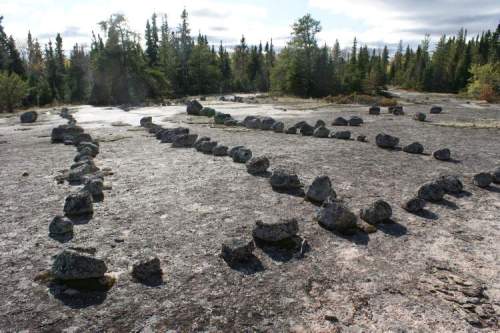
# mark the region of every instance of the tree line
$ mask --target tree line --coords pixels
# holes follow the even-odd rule
[[[359,46],[356,38],[349,50],[342,49],[337,40],[332,47],[318,44],[317,34],[321,31],[321,23],[307,14],[292,25],[291,39],[279,53],[271,41],[257,45],[248,45],[244,36],[232,50],[227,50],[223,44],[211,46],[206,35],[192,36],[186,9],[181,15],[181,23],[176,27],[170,27],[166,15],[153,14],[146,23],[144,37],[130,29],[124,16],[117,13],[99,24],[100,33],[93,33],[89,50],[77,43],[67,55],[63,48],[63,40],[60,34],[43,46],[29,32],[25,50],[20,52],[12,36],[8,37],[4,30],[0,16],[0,110],[12,110],[19,102],[24,106],[41,106],[53,103],[90,103],[96,105],[134,104],[190,95],[219,94],[234,92],[270,92],[307,97],[320,97],[353,93],[376,94],[389,84],[422,91],[451,92],[467,91],[477,97],[500,96],[500,52],[499,39],[500,25],[494,32],[488,31],[468,40],[466,31],[461,30],[457,36],[440,38],[434,52],[430,52],[428,36],[415,50],[408,46],[404,52],[402,41],[391,60],[387,46],[380,50]]]

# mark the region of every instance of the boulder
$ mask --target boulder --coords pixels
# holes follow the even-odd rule
[[[223,145],[217,145],[213,150],[213,155],[216,156],[227,156],[228,154],[228,147]]]
[[[272,127],[272,130],[277,133],[283,133],[284,129],[284,123],[282,122],[275,122]]]
[[[380,115],[381,110],[380,107],[376,106],[371,106],[369,109],[369,115]]]
[[[415,142],[403,147],[403,151],[407,153],[414,154],[421,154],[424,152],[424,148],[423,145],[418,142]]]
[[[313,136],[319,138],[328,138],[330,134],[330,130],[323,126],[320,126],[315,129],[313,133]]]
[[[386,221],[390,219],[392,215],[392,208],[388,203],[383,200],[377,200],[368,207],[364,208],[360,210],[360,215],[361,219],[362,219],[368,223],[373,224],[377,224]]]
[[[177,136],[182,135],[189,134],[189,128],[178,127],[174,128],[164,129],[161,133],[160,137],[161,143],[173,143]]]
[[[277,242],[294,237],[298,233],[299,229],[298,223],[297,219],[278,219],[280,220],[268,221],[270,222],[257,221],[252,233],[254,239],[261,241],[268,242]]]
[[[203,137],[199,137],[195,143],[193,147],[194,147],[198,152],[200,148],[202,143],[206,141],[210,141],[212,140],[208,137],[204,136]]]
[[[402,208],[411,213],[417,213],[421,212],[424,208],[426,204],[426,201],[418,197],[412,197],[404,200],[403,205],[402,203]]]
[[[321,208],[318,212],[316,218],[319,224],[325,228],[329,230],[335,231],[344,234],[351,234],[356,227],[357,218],[355,214],[351,212],[349,208],[341,202],[337,200],[333,199],[334,200],[328,200],[323,204]]]
[[[325,127],[326,125],[326,123],[322,120],[318,120],[315,124],[314,128],[316,129],[320,127]]]
[[[94,141],[91,135],[87,133],[81,133],[74,138],[74,144],[77,146],[84,142],[92,143],[93,144],[97,146],[99,146],[99,143],[96,141]]]
[[[232,159],[238,149],[243,149],[246,147],[242,146],[236,146],[232,148],[231,148],[228,153],[228,154]]]
[[[331,138],[343,140],[349,140],[351,137],[351,132],[349,131],[339,131],[331,134]]]
[[[75,163],[72,165],[68,174],[68,181],[71,183],[81,183],[82,179],[82,177],[86,175],[91,174],[99,170],[99,169],[95,164],[92,159],[81,159],[80,161]]]
[[[87,152],[89,156],[96,157],[99,153],[99,146],[91,142],[82,142],[77,146],[77,150],[79,153],[86,152]]]
[[[214,116],[214,120],[215,124],[223,125],[227,120],[232,119],[231,115],[229,114],[222,113],[220,112],[216,112]]]
[[[452,194],[460,194],[463,190],[463,185],[458,176],[454,175],[441,175],[436,181],[437,184],[442,187],[445,193]]]
[[[432,106],[430,110],[430,113],[433,114],[440,114],[442,111],[442,107],[438,106]]]
[[[198,135],[194,134],[181,134],[176,136],[173,140],[172,147],[175,148],[192,148],[195,143],[198,137]]]
[[[246,127],[250,129],[260,129],[261,127],[261,120],[258,118],[253,118],[249,120],[245,122],[244,122]]]
[[[192,115],[199,116],[201,111],[203,108],[203,106],[196,100],[192,100],[187,103],[187,114]]]
[[[286,131],[285,133],[288,134],[297,134],[297,128],[292,126],[293,127],[289,127]]]
[[[262,119],[261,117],[261,121],[260,128],[262,130],[271,130],[273,125],[277,122],[271,117],[263,117]]]
[[[418,197],[426,201],[433,202],[438,202],[442,200],[444,196],[445,192],[443,188],[436,182],[429,182],[423,185],[422,185],[418,191]]]
[[[490,186],[493,181],[493,178],[491,174],[490,173],[486,173],[482,172],[484,173],[479,173],[473,176],[473,184],[481,188],[486,188]]]
[[[500,184],[500,167],[496,167],[491,174],[492,176],[492,181],[496,184]]]
[[[204,141],[198,146],[197,150],[205,154],[213,154],[213,152],[214,148],[219,144],[215,141]]]
[[[251,159],[252,157],[252,153],[250,149],[245,148],[241,148],[233,152],[232,156],[233,162],[238,163],[245,163]]]
[[[301,189],[303,186],[299,179],[298,175],[292,170],[281,167],[277,167],[279,168],[274,169],[270,178],[270,183],[273,189],[283,191],[291,191]]]
[[[146,127],[146,128],[151,126],[153,124],[152,119],[152,117],[148,116],[150,117],[142,117],[140,120],[140,126],[142,127]]]
[[[397,146],[399,142],[399,138],[383,133],[381,133],[376,136],[376,142],[377,146],[378,146],[385,149],[393,149]]]
[[[65,217],[61,216],[56,216],[51,222],[49,225],[49,235],[54,236],[62,236],[69,235],[73,234],[74,227],[73,222]]]
[[[200,116],[210,117],[214,117],[216,113],[215,109],[208,107],[204,107],[200,112]]]
[[[421,112],[416,112],[414,116],[414,120],[424,122],[426,119],[426,114]]]
[[[93,213],[93,207],[92,202],[93,204],[92,196],[89,192],[84,190],[68,195],[65,200],[64,211],[65,215],[71,217],[75,216],[88,215]]]
[[[229,240],[225,241],[222,245],[221,253],[221,257],[230,265],[238,263],[250,261],[254,257],[253,254],[255,247],[253,240],[251,240],[244,238],[236,238]]]
[[[21,114],[20,119],[21,123],[33,123],[37,121],[38,116],[37,112],[33,111],[29,111]]]
[[[91,194],[93,202],[94,201],[100,201],[102,200],[104,196],[103,192],[104,186],[103,179],[99,177],[91,177],[87,179],[85,183],[84,190],[85,191]]]
[[[311,185],[307,188],[306,193],[306,199],[313,202],[318,203],[322,203],[329,198],[333,199],[337,197],[330,180],[328,176],[322,175],[324,176],[319,176],[314,179]]]
[[[449,161],[451,158],[451,152],[449,149],[445,148],[446,149],[441,149],[434,152],[433,155],[435,159],[443,161]]]
[[[57,127],[52,129],[51,138],[52,143],[62,143],[66,140],[74,141],[76,137],[84,132],[83,128],[79,126],[73,125],[60,125]]]
[[[336,117],[332,123],[332,126],[347,126],[349,123],[345,118],[341,117]]]
[[[306,123],[300,127],[300,134],[303,136],[312,136],[314,133],[314,127]]]
[[[224,122],[224,125],[227,126],[237,126],[239,125],[238,121],[232,118],[228,119],[227,118]]]
[[[363,119],[359,117],[355,116],[354,116],[349,119],[349,125],[352,126],[361,126],[359,125],[363,124]]]
[[[162,277],[163,273],[161,267],[160,261],[158,257],[150,254],[141,254],[139,258],[135,259],[132,264],[131,271],[131,275],[135,281],[148,285],[159,285],[162,281]]]
[[[254,175],[266,173],[270,165],[270,162],[268,158],[263,156],[259,156],[261,157],[256,157],[252,158],[246,162],[247,173],[254,174]]]
[[[248,127],[248,123],[253,120],[254,120],[259,118],[255,116],[246,116],[242,122],[244,125],[244,126]]]
[[[166,130],[162,127],[162,126],[154,124],[150,125],[152,126],[147,127],[148,133],[153,134],[155,134],[158,139],[157,133],[159,133]]]
[[[62,280],[79,280],[97,278],[102,278],[107,271],[107,267],[104,261],[86,252],[68,249],[65,249],[55,257],[52,267],[52,272],[55,278]]]

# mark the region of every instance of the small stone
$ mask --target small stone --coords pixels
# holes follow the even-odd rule
[[[369,114],[372,115],[380,115],[380,111],[381,111],[380,107],[376,106],[371,106],[369,109]]]
[[[349,131],[339,131],[337,132],[333,133],[332,132],[331,137],[335,139],[345,140],[349,140],[351,137],[351,132]]]
[[[436,181],[436,183],[442,187],[445,192],[445,193],[452,194],[458,194],[462,192],[463,190],[463,185],[458,176],[452,175],[444,175],[439,177]]]
[[[272,130],[277,133],[283,133],[284,129],[284,123],[282,122],[275,122],[272,127]]]
[[[360,210],[360,215],[361,219],[362,219],[368,223],[373,224],[377,224],[390,219],[392,215],[392,209],[390,205],[386,202],[382,200],[377,200],[368,207]]]
[[[294,236],[298,233],[299,229],[298,223],[297,219],[282,219],[278,220],[269,222],[257,221],[252,233],[254,238],[266,242],[278,242],[283,240],[288,239]]]
[[[217,145],[213,150],[213,155],[216,156],[227,156],[228,154],[228,147],[223,145]]]
[[[317,127],[314,131],[313,136],[319,138],[328,138],[330,134],[330,130],[324,127],[325,126],[319,126],[321,127]]]
[[[215,141],[204,141],[199,145],[199,149],[198,147],[197,150],[205,154],[213,154],[213,152],[214,148],[219,144]]]
[[[426,114],[421,112],[417,112],[414,116],[414,120],[424,122],[426,119]]]
[[[270,183],[273,189],[278,190],[282,190],[287,191],[301,189],[303,186],[299,179],[298,175],[294,171],[284,168],[280,167],[273,170],[272,174],[270,178]]]
[[[368,234],[371,234],[377,232],[377,230],[378,230],[376,226],[372,224],[370,224],[362,220],[357,220],[357,228],[363,231]]]
[[[245,148],[241,148],[237,150],[232,154],[232,156],[233,162],[238,163],[245,163],[251,159],[252,157],[252,153],[250,149]]]
[[[250,240],[241,238],[237,238],[226,241],[222,244],[221,255],[224,260],[229,264],[233,264],[238,263],[250,261],[253,257],[253,253],[255,246],[253,240]]]
[[[29,175],[29,173],[27,172],[23,172],[22,175],[22,177],[28,177]]]
[[[335,200],[327,200],[323,205],[319,211],[316,218],[319,224],[325,228],[329,230],[336,231],[345,234],[350,234],[356,228],[357,224],[357,219],[356,215],[349,210],[342,202]]]
[[[203,106],[196,100],[192,100],[187,103],[187,107],[186,112],[187,110],[187,114],[192,115],[198,116],[203,108]]]
[[[71,234],[73,233],[74,226],[72,221],[62,216],[56,216],[51,222],[49,225],[49,235],[56,236],[61,236]]]
[[[434,152],[433,155],[435,159],[443,161],[449,161],[451,158],[451,152],[449,149],[445,148],[446,149],[441,149]]]
[[[246,162],[246,164],[247,172],[251,174],[262,174],[266,173],[270,165],[270,160],[266,157],[262,156],[260,157],[256,157],[252,158]]]
[[[336,198],[336,192],[333,190],[331,182],[328,176],[319,176],[314,179],[311,185],[307,189],[306,194],[306,198],[311,201],[318,203],[322,203],[329,198]]]
[[[198,135],[194,134],[183,134],[176,136],[173,141],[172,146],[174,148],[192,148],[195,143],[198,137]]]
[[[107,266],[103,260],[95,257],[87,252],[72,250],[64,250],[56,256],[52,266],[52,272],[57,279],[64,280],[79,280],[103,277],[107,270]]]
[[[297,128],[292,126],[293,127],[289,127],[286,131],[285,133],[288,134],[297,134]]]
[[[21,123],[33,123],[37,121],[38,116],[37,112],[33,111],[29,111],[21,114],[20,119]]]
[[[494,169],[491,175],[492,175],[492,181],[496,184],[500,184],[500,167],[498,167]]]
[[[411,213],[417,213],[421,212],[424,208],[426,204],[426,201],[418,197],[411,197],[413,198],[405,199],[402,205],[402,208]]]
[[[485,172],[474,175],[473,180],[473,184],[481,188],[485,188],[489,186],[490,186],[493,181],[493,178],[491,174],[489,173],[483,173]]]
[[[142,254],[141,258],[137,259],[132,263],[131,274],[134,279],[138,282],[148,285],[157,285],[161,284],[163,272],[162,271],[160,261],[157,256],[150,255],[146,255]]]
[[[326,123],[322,120],[318,120],[315,125],[314,128],[316,129],[320,127],[325,127],[326,125]]]
[[[360,135],[357,137],[357,141],[362,142],[367,142],[366,136],[364,135]]]
[[[152,117],[142,117],[140,120],[140,126],[143,127],[150,127],[153,123],[152,121]]]
[[[418,197],[426,201],[433,202],[438,202],[442,200],[444,196],[445,192],[443,188],[436,182],[429,182],[423,185],[422,185],[418,191]]]
[[[423,145],[418,142],[414,142],[410,144],[404,147],[403,146],[403,151],[407,153],[414,154],[421,154],[424,152],[424,148]]]
[[[93,212],[92,198],[91,194],[87,191],[78,191],[80,192],[73,193],[67,196],[65,200],[64,211],[66,216],[78,216],[92,214]]]
[[[399,142],[399,138],[383,133],[381,133],[376,136],[376,142],[377,146],[378,146],[385,149],[391,149],[395,148],[398,144]]]
[[[349,125],[352,126],[361,126],[359,125],[363,124],[363,119],[359,117],[355,116],[354,116],[349,119]]]
[[[349,123],[345,118],[341,117],[336,117],[332,123],[332,126],[347,126]]]
[[[430,110],[430,113],[433,114],[440,114],[442,111],[442,107],[438,106],[432,106]]]
[[[404,115],[403,106],[399,105],[395,106],[390,106],[388,109],[389,113],[396,115]]]
[[[312,136],[314,133],[314,127],[306,123],[300,127],[300,134],[303,136]]]

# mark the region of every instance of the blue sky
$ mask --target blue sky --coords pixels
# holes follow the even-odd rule
[[[285,44],[290,32],[290,27],[294,20],[306,13],[310,13],[317,19],[321,21],[323,29],[319,36],[321,42],[331,45],[338,38],[343,47],[349,47],[355,35],[361,43],[377,47],[386,44],[394,47],[400,39],[413,45],[422,39],[427,32],[435,42],[441,33],[453,34],[462,26],[468,29],[471,35],[487,29],[495,29],[500,20],[500,0],[423,0],[419,1],[401,0],[261,0],[248,1],[240,0],[88,0],[0,0],[0,15],[4,15],[4,25],[8,34],[12,34],[21,46],[29,30],[44,44],[58,32],[62,32],[67,50],[75,43],[88,44],[92,30],[98,31],[97,22],[106,19],[111,13],[120,12],[128,16],[130,28],[138,32],[143,32],[146,20],[154,12],[167,14],[171,26],[178,25],[180,12],[185,7],[190,14],[190,22],[193,34],[200,32],[208,35],[211,41],[216,42],[221,40],[227,45],[235,44],[244,33],[250,43],[257,43],[272,38],[278,46]]]

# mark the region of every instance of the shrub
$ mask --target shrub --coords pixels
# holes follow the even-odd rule
[[[0,73],[0,111],[4,111],[13,112],[16,107],[20,105],[24,97],[27,95],[28,91],[27,85],[17,74],[13,73],[9,74],[5,73]]]

